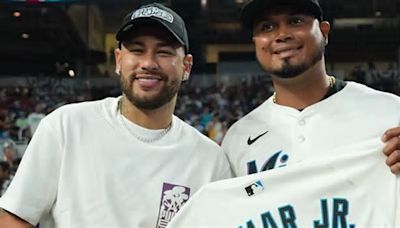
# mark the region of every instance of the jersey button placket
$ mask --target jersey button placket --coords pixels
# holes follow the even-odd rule
[[[304,135],[304,129],[305,131],[304,127],[306,123],[305,119],[301,117],[300,117],[297,122],[298,124],[299,133],[297,139],[298,142],[301,143],[305,142],[306,139]]]
[[[306,125],[306,120],[303,113],[298,113],[298,115],[294,118],[292,123],[293,129],[293,142],[292,140],[293,148],[293,154],[290,161],[294,163],[302,161],[307,155],[308,154],[307,150],[305,133],[307,132]]]

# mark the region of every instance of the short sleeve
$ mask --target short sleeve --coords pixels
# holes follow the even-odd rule
[[[0,207],[14,214],[35,226],[39,222],[40,218],[50,212],[55,201],[57,193],[60,170],[63,148],[61,142],[61,133],[52,127],[51,121],[56,119],[44,118],[40,123],[25,152],[16,174],[4,196],[0,198]]]

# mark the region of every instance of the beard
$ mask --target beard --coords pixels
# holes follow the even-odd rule
[[[121,75],[120,79],[121,83],[121,88],[123,92],[129,101],[139,109],[148,110],[153,110],[161,107],[172,100],[177,94],[179,90],[181,82],[177,79],[169,80],[167,76],[158,72],[157,74],[160,75],[165,82],[165,84],[159,93],[151,97],[141,97],[132,90],[133,86],[133,83],[135,79],[135,75],[133,74],[128,77]]]
[[[320,44],[320,48],[311,56],[309,57],[310,61],[295,65],[294,65],[290,63],[290,59],[284,59],[283,62],[282,66],[278,69],[269,69],[266,67],[261,65],[261,66],[266,72],[281,78],[292,78],[297,76],[303,73],[307,70],[313,66],[319,61],[321,60],[324,54],[325,50],[325,44],[323,40]]]

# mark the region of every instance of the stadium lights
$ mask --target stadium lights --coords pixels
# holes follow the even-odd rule
[[[201,4],[202,8],[206,8],[207,6],[207,0],[201,0]]]
[[[73,69],[69,69],[71,70],[68,70],[68,73],[69,77],[75,77],[75,71]]]
[[[31,36],[27,33],[22,33],[21,36],[23,39],[27,39]]]
[[[14,11],[13,14],[14,17],[20,17],[21,16],[21,12],[17,11]]]

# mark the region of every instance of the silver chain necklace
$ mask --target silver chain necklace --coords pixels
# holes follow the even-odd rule
[[[152,143],[157,141],[164,137],[170,130],[172,125],[172,123],[167,126],[169,127],[162,129],[162,130],[159,134],[152,138],[147,138],[139,135],[132,131],[132,129],[127,125],[126,121],[129,121],[123,117],[122,113],[121,100],[119,100],[117,109],[120,116],[120,119],[127,131],[138,140],[145,143]]]

